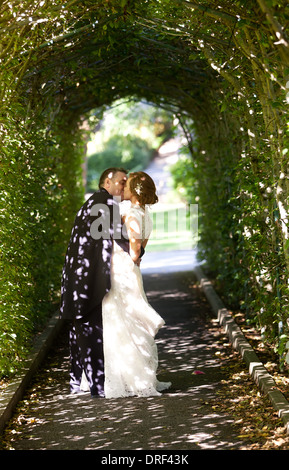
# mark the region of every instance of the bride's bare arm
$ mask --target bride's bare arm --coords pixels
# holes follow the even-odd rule
[[[141,252],[141,245],[142,247],[141,237],[140,226],[137,220],[133,217],[128,217],[126,220],[127,230],[129,238],[130,255],[133,261],[136,263],[138,262]]]

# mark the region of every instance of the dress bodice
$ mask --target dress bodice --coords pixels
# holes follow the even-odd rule
[[[153,227],[153,223],[149,213],[148,206],[144,209],[138,205],[134,204],[130,204],[132,205],[123,213],[127,217],[132,217],[136,219],[139,224],[141,232],[141,240],[143,241],[149,238],[151,234]]]

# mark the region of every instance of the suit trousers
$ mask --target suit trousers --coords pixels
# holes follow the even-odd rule
[[[104,396],[104,364],[103,341],[102,306],[100,303],[98,306],[81,319],[74,320],[71,324],[69,336],[71,367],[70,376],[70,392],[75,393],[80,392],[80,387],[83,370],[89,383],[90,391],[92,396]]]

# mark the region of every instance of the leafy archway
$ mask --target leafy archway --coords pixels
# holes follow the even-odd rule
[[[286,28],[288,17],[287,2],[274,0],[242,1],[214,1],[159,0],[139,2],[132,0],[65,1],[27,0],[23,2],[3,0],[0,8],[1,112],[1,243],[2,294],[0,319],[1,369],[6,374],[17,358],[23,356],[33,329],[46,318],[59,293],[60,271],[74,213],[83,196],[81,163],[83,152],[83,131],[80,124],[89,110],[128,96],[134,96],[160,106],[170,107],[181,119],[188,138],[189,155],[178,170],[179,178],[185,185],[192,202],[198,197],[201,229],[200,251],[207,260],[209,268],[220,274],[225,292],[231,291],[232,301],[243,302],[249,314],[257,317],[260,325],[275,342],[277,324],[284,328],[283,345],[287,340],[287,280],[289,253],[287,218],[288,208],[287,81],[289,58]],[[187,124],[194,121],[193,129]]]

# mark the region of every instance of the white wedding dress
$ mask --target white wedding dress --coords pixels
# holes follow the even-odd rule
[[[157,380],[158,355],[157,346],[154,339],[157,332],[165,323],[161,316],[149,305],[143,287],[142,275],[139,267],[134,263],[129,254],[123,251],[116,242],[113,242],[113,251],[111,263],[111,291],[104,297],[102,305],[103,321],[103,333],[105,376],[105,398],[111,398],[137,396],[144,397],[161,395],[160,392],[170,387],[171,382],[161,382]],[[129,212],[138,222],[142,230],[142,239],[148,238],[148,234],[151,232],[152,224],[149,214],[138,206],[131,206]]]

